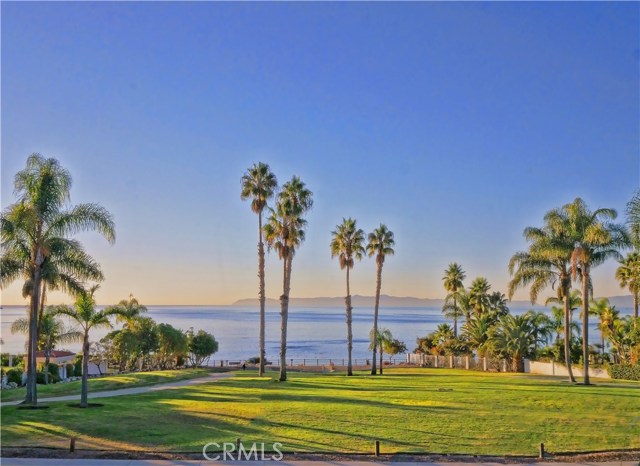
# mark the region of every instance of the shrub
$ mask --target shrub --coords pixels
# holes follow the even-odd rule
[[[36,383],[39,384],[45,384],[45,381],[44,372],[40,371],[38,371],[36,375]]]
[[[66,374],[67,378],[75,376],[75,368],[73,364],[69,363],[65,365],[66,370]]]
[[[49,363],[48,369],[49,375],[54,377],[52,378],[57,378],[59,382],[60,379],[59,370],[59,369],[58,365],[51,363]]]
[[[77,376],[81,376],[82,374],[82,355],[77,355],[75,360],[74,363],[74,375]]]
[[[608,366],[608,371],[611,378],[616,379],[635,380],[640,381],[640,364],[633,365],[627,364],[613,364]]]
[[[17,369],[11,369],[7,371],[7,382],[13,382],[17,384],[18,386],[22,385],[22,371],[21,371]]]

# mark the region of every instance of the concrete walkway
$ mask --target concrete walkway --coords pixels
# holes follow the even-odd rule
[[[2,458],[2,466],[129,466],[202,466],[215,464],[227,466],[265,466],[269,465],[298,466],[418,466],[505,466],[501,463],[473,463],[455,462],[435,463],[403,462],[377,462],[355,461],[268,461],[218,461],[196,460],[117,460],[95,459],[47,459],[37,458],[33,459],[17,458]],[[612,461],[614,462],[554,463],[528,463],[534,466],[638,466],[638,461]],[[525,466],[527,463],[519,463],[519,466]]]
[[[232,373],[224,372],[220,373],[212,373],[208,376],[191,379],[187,379],[174,382],[145,386],[95,392],[89,392],[89,402],[94,399],[100,398],[139,394],[194,385],[198,385],[215,381],[232,376]],[[71,395],[38,399],[38,403],[43,403],[76,401],[80,401],[80,394],[75,395]],[[19,405],[23,400],[16,401],[6,402],[0,403],[0,407]]]

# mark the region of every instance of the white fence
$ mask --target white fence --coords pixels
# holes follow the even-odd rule
[[[525,372],[535,374],[557,376],[568,376],[568,371],[565,365],[553,362],[546,362],[525,360]],[[605,369],[595,368],[589,367],[589,377],[610,379],[610,376]],[[573,375],[577,377],[584,377],[584,372],[581,367],[572,366]]]
[[[488,371],[494,371],[505,372],[511,369],[506,360],[497,358],[469,356],[440,356],[410,353],[406,355],[406,363],[412,365],[417,365],[422,367],[443,368],[455,368],[471,370]]]

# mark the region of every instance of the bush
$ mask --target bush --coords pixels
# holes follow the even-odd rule
[[[77,355],[74,364],[74,375],[78,377],[82,375],[82,355]]]
[[[69,363],[70,364],[66,364],[65,369],[66,367],[66,376],[67,378],[76,376],[75,375],[75,368],[73,364]]]
[[[45,381],[44,372],[40,371],[38,371],[36,377],[36,383],[39,384],[45,384]]]
[[[7,371],[7,383],[13,382],[20,386],[22,385],[22,371],[15,369],[11,369]]]
[[[51,377],[51,375],[54,379],[58,379],[58,381],[60,380],[59,369],[58,365],[51,363],[50,363],[48,367],[48,371],[50,375],[50,379]]]
[[[633,365],[627,364],[613,364],[608,366],[608,371],[611,378],[616,379],[633,380],[640,381],[640,364]]]

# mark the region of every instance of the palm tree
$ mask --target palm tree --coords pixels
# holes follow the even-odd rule
[[[378,330],[378,320],[381,285],[382,269],[386,256],[393,255],[394,251],[393,247],[395,243],[393,232],[388,229],[386,225],[380,224],[381,225],[368,235],[368,241],[366,246],[366,250],[369,257],[376,256],[376,290],[374,308],[373,334],[377,334]],[[372,343],[373,347],[371,349],[373,353],[372,362],[371,375],[376,375],[376,358],[377,340],[373,338]]]
[[[271,171],[268,165],[261,162],[250,167],[242,178],[241,200],[246,200],[251,199],[251,210],[258,215],[259,236],[258,239],[258,264],[260,315],[259,334],[259,352],[260,356],[259,367],[259,376],[263,376],[265,368],[266,353],[265,348],[265,258],[263,236],[262,214],[267,204],[268,200],[272,198],[277,188],[277,180],[275,175]]]
[[[615,306],[612,306],[607,298],[600,298],[602,299],[592,301],[590,309],[591,314],[599,317],[600,323],[599,321],[598,328],[601,334],[602,356],[605,352],[605,338],[611,331],[613,327],[613,322],[618,319],[619,313],[615,308]]]
[[[30,299],[29,328],[27,352],[27,389],[24,403],[37,405],[36,366],[36,354],[39,309],[43,304],[43,282],[68,292],[76,292],[82,287],[82,280],[89,278],[99,280],[103,277],[95,261],[84,252],[79,242],[67,238],[77,232],[96,230],[112,244],[115,240],[114,222],[108,211],[96,204],[81,204],[68,209],[64,208],[70,197],[71,177],[68,171],[61,167],[58,161],[52,158],[46,159],[38,154],[33,154],[27,158],[26,168],[15,175],[14,186],[18,202],[8,207],[2,214],[0,225],[3,252],[0,267],[0,284],[4,287],[22,277],[25,281],[22,294]]]
[[[444,283],[444,287],[448,294],[445,299],[445,303],[443,309],[446,317],[454,319],[454,336],[458,337],[458,319],[464,314],[461,308],[458,304],[460,297],[460,292],[464,290],[463,281],[466,277],[465,273],[460,265],[454,262],[449,264],[448,268],[445,270],[445,274],[443,278]]]
[[[493,317],[497,319],[509,313],[509,310],[507,302],[507,297],[502,293],[498,291],[495,291],[488,296],[488,303],[490,311]]]
[[[552,306],[551,309],[552,318],[551,320],[551,324],[556,334],[556,340],[558,340],[561,336],[565,334],[564,311],[563,307]],[[573,341],[574,335],[578,336],[580,332],[580,328],[577,322],[573,321],[572,315],[574,310],[573,308],[570,309],[569,328],[570,341]]]
[[[514,316],[509,313],[500,319],[499,324],[494,327],[489,339],[492,349],[498,353],[510,358],[512,362],[512,370],[515,372],[524,372],[524,359],[535,354],[535,350],[537,343],[536,331],[530,315],[526,314]]]
[[[37,349],[44,352],[45,357],[44,372],[45,384],[48,384],[49,369],[50,357],[52,352],[58,345],[82,341],[82,333],[72,328],[66,328],[61,320],[56,318],[53,312],[53,308],[50,307],[45,310],[39,323],[40,331]],[[28,334],[29,330],[29,318],[19,318],[12,323],[11,330],[12,333],[19,333]]]
[[[638,318],[638,310],[640,290],[640,253],[636,252],[630,252],[624,259],[620,261],[620,265],[616,271],[616,278],[620,283],[621,287],[628,287],[633,299],[634,320]]]
[[[537,350],[539,344],[548,344],[553,336],[555,329],[554,322],[545,312],[532,310],[528,310],[525,314],[532,324],[534,329],[535,339],[535,349]]]
[[[632,239],[636,248],[636,249],[640,249],[640,189],[634,193],[633,197],[627,204],[626,209],[627,223],[630,227]]]
[[[470,347],[476,350],[478,357],[484,357],[488,349],[487,344],[491,328],[495,325],[495,321],[487,315],[480,316],[475,316],[463,325],[462,332]]]
[[[588,337],[589,303],[592,289],[591,278],[591,269],[605,262],[609,258],[622,259],[618,250],[629,245],[629,239],[624,227],[610,222],[618,216],[615,209],[601,208],[591,212],[583,199],[577,198],[572,202],[552,211],[548,215],[549,221],[565,232],[575,242],[571,257],[571,263],[572,277],[575,279],[579,273],[581,278],[582,296],[582,333],[584,380],[584,384],[589,384],[589,348]]]
[[[352,376],[352,347],[353,343],[352,326],[352,312],[349,275],[355,263],[355,260],[361,260],[365,252],[364,245],[364,231],[357,228],[355,219],[347,218],[342,221],[332,233],[332,239],[330,244],[331,254],[332,258],[338,257],[341,270],[346,269],[346,295],[345,299],[346,311],[347,335],[347,351],[348,355],[347,376]]]
[[[99,285],[95,285],[87,292],[80,293],[77,298],[73,307],[65,305],[55,306],[52,311],[52,315],[63,315],[68,317],[79,325],[82,330],[83,351],[82,370],[82,382],[80,408],[88,408],[88,367],[90,343],[89,340],[89,332],[93,329],[104,327],[112,328],[109,318],[113,316],[120,316],[127,317],[125,311],[114,306],[100,311],[95,310],[95,303],[94,294]]]
[[[468,293],[470,302],[476,315],[479,316],[486,312],[490,309],[489,291],[491,287],[486,278],[482,277],[477,277],[472,283]]]
[[[516,290],[521,287],[530,286],[530,298],[533,305],[536,301],[539,294],[544,288],[550,286],[557,289],[557,297],[563,301],[564,313],[564,350],[566,363],[570,381],[575,382],[571,366],[571,329],[570,300],[571,277],[569,268],[573,249],[572,239],[560,228],[549,220],[549,212],[545,217],[545,224],[543,228],[528,227],[524,231],[524,237],[530,244],[528,250],[516,253],[510,260],[509,269],[512,279],[509,284],[509,299],[511,299]]]
[[[267,223],[264,227],[265,237],[269,249],[275,249],[283,263],[283,293],[280,298],[281,306],[281,332],[280,355],[280,370],[279,381],[286,381],[287,377],[286,370],[286,353],[288,309],[291,282],[292,264],[293,257],[297,249],[305,239],[305,228],[307,223],[303,216],[313,205],[312,193],[298,177],[294,176],[290,181],[285,184],[277,199],[275,209],[270,209],[270,215]]]
[[[117,305],[108,307],[109,311],[113,309],[119,311],[115,313],[117,323],[125,323],[125,327],[134,319],[141,316],[148,311],[147,307],[143,305],[131,294],[130,294],[128,299],[122,299]]]
[[[379,360],[380,375],[384,374],[383,373],[383,357],[384,347],[393,341],[393,337],[389,329],[383,328],[377,331],[371,330],[370,333],[370,344],[369,349],[375,351],[375,347],[379,350],[379,354],[380,362]],[[374,355],[374,362],[375,360],[375,353]]]

